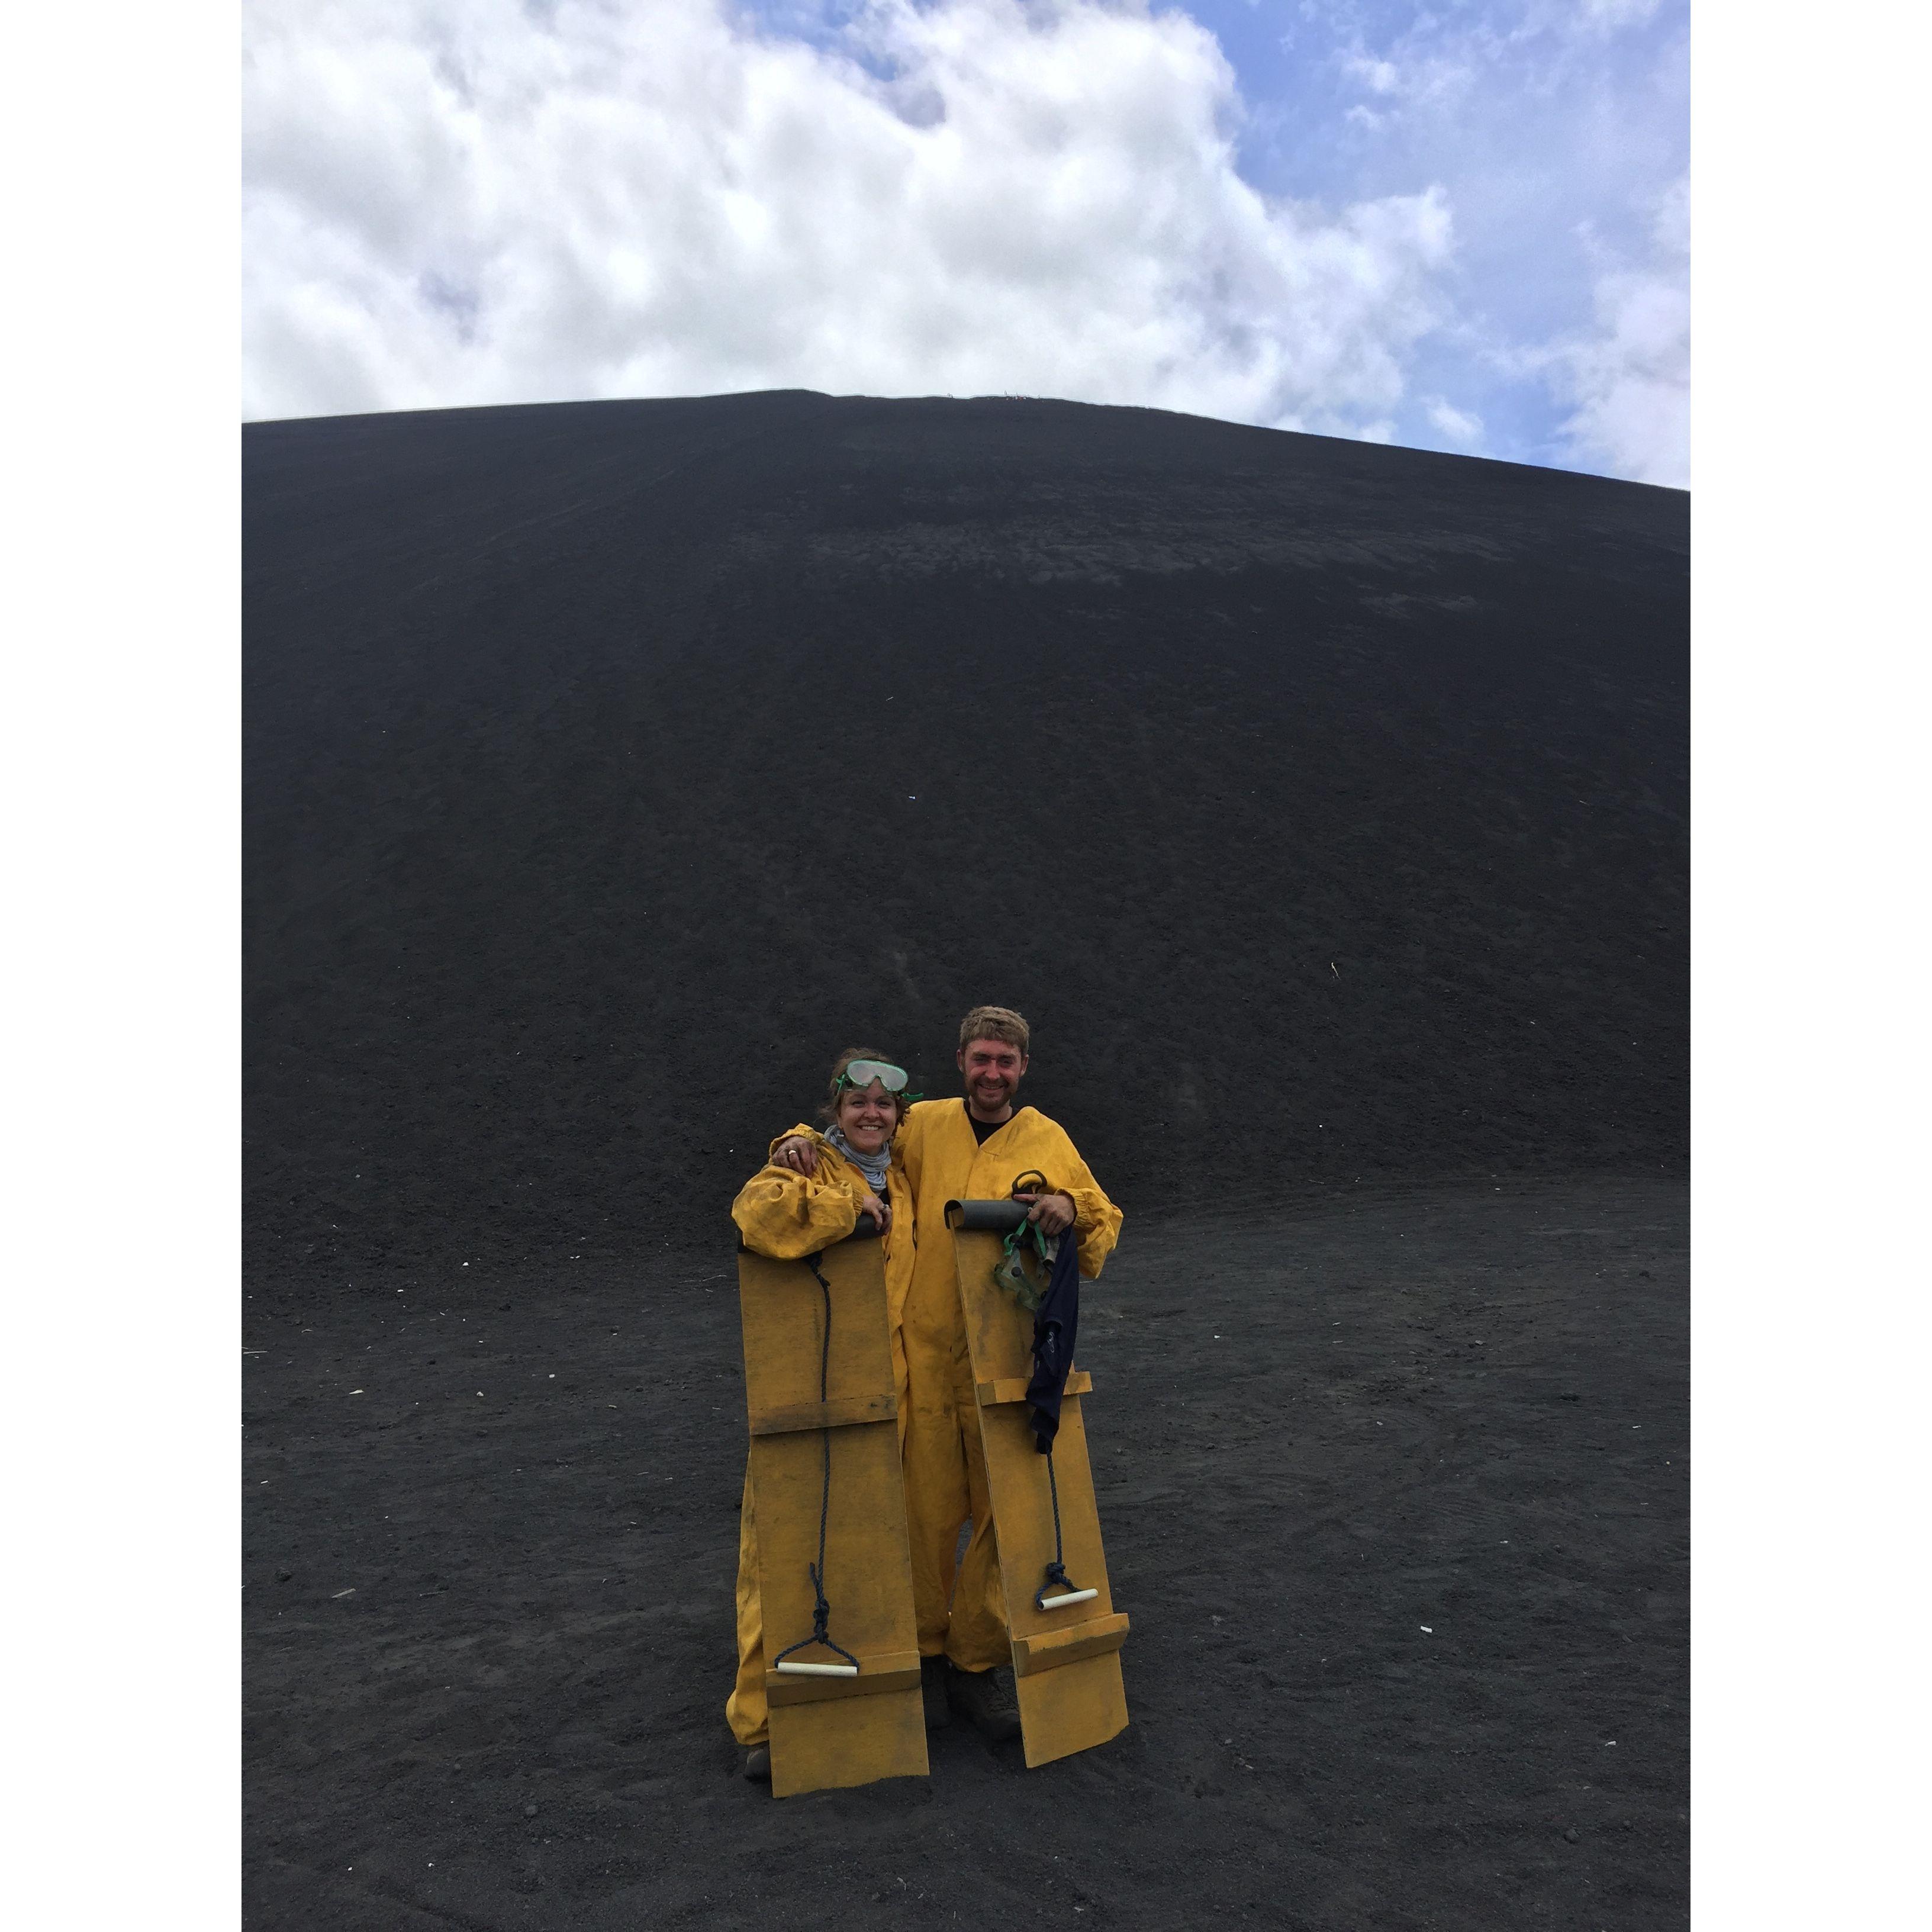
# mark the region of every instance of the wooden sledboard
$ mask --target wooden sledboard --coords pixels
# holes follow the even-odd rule
[[[995,1534],[1011,1637],[1026,1763],[1036,1766],[1107,1741],[1129,1722],[1118,1652],[1127,1634],[1128,1618],[1114,1611],[1108,1580],[1084,1425],[1082,1397],[1092,1389],[1090,1377],[1077,1369],[1069,1378],[1052,1460],[1058,1481],[1064,1568],[1078,1588],[1096,1590],[1095,1598],[1060,1611],[1038,1610],[1034,1601],[1055,1546],[1046,1457],[1038,1453],[1023,1395],[1032,1372],[1032,1317],[992,1282],[1002,1243],[996,1234],[960,1231],[954,1234],[963,1316],[977,1392]]]
[[[740,1253],[740,1294],[774,1795],[778,1797],[928,1772],[881,1248],[877,1239],[854,1238],[814,1258],[831,1290],[832,1329],[825,1402],[819,1399],[824,1297],[808,1264]],[[832,1457],[825,1570],[831,1636],[860,1660],[854,1678],[802,1677],[770,1668],[779,1652],[812,1632],[814,1593],[808,1566],[817,1562],[826,1430]],[[797,1653],[798,1661],[839,1662],[816,1645]]]

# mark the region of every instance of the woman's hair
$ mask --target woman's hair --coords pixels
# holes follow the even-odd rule
[[[818,1118],[829,1125],[836,1123],[842,1091],[842,1078],[850,1064],[857,1060],[882,1060],[894,1065],[898,1064],[875,1049],[855,1046],[844,1052],[835,1063],[829,1084],[826,1102],[819,1109]],[[895,1128],[903,1120],[909,1100],[903,1091],[898,1094],[886,1094],[884,1098],[895,1109]]]

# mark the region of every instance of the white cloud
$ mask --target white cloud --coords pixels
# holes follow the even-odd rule
[[[1360,434],[1382,433],[1403,393],[1408,352],[1436,321],[1452,228],[1441,190],[1370,199],[1334,213],[1258,194],[1235,174],[1232,143],[1240,97],[1214,38],[1184,15],[1076,0],[1024,8],[1016,0],[876,0],[840,45],[760,38],[716,1],[254,0],[246,47],[246,414],[258,417],[489,402],[807,386],[838,393],[1045,393]]]
[[[1610,30],[1646,23],[1657,13],[1661,0],[1584,0],[1582,10],[1585,18],[1593,25]]]
[[[1340,56],[1341,71],[1389,107],[1439,112],[1454,109],[1478,80],[1482,53],[1492,37],[1485,28],[1444,33],[1432,20],[1412,29],[1395,47],[1396,59],[1367,52],[1358,38],[1352,48]]]
[[[1596,280],[1596,329],[1557,347],[1551,374],[1557,392],[1576,406],[1562,429],[1575,454],[1586,464],[1636,480],[1688,488],[1690,479],[1690,340],[1688,178],[1679,180],[1663,199],[1654,223],[1648,259],[1640,264],[1609,263]]]
[[[1402,79],[1400,70],[1392,62],[1358,52],[1346,56],[1344,66],[1348,72],[1376,94],[1390,94],[1397,92]]]
[[[1484,427],[1480,416],[1456,407],[1443,398],[1432,398],[1426,411],[1428,422],[1450,442],[1462,448],[1474,448],[1481,440]]]
[[[1418,179],[1440,182],[1454,200],[1457,241],[1454,313],[1414,357],[1403,428],[1420,440],[1465,448],[1431,399],[1454,396],[1455,412],[1480,410],[1490,452],[1678,484],[1688,482],[1688,264],[1684,219],[1688,21],[1685,0],[1484,0],[1420,8],[1391,0],[1304,0],[1294,42],[1304,71],[1321,75],[1299,123],[1283,116],[1276,148],[1303,175],[1331,160],[1328,177],[1367,196]],[[1325,112],[1335,138],[1318,145],[1306,131]]]

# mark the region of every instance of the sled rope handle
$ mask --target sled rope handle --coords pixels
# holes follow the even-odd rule
[[[1046,1450],[1055,1537],[1055,1557],[1046,1568],[1045,1580],[1033,1599],[1036,1609],[1045,1611],[1094,1599],[1099,1595],[1096,1588],[1080,1589],[1068,1576],[1064,1568],[1061,1524],[1052,1448],[1049,1445]],[[1048,1588],[1058,1586],[1064,1593],[1049,1598],[1046,1594]]]
[[[814,1624],[812,1634],[782,1651],[773,1661],[776,1670],[800,1674],[855,1676],[860,1670],[859,1660],[831,1638],[829,1633],[830,1605],[824,1586],[830,1494],[831,1430],[829,1425],[821,1427],[823,1474],[818,1564],[807,1565],[814,1590]],[[821,1345],[820,1402],[828,1400],[829,1352],[832,1314],[830,1286],[813,1256],[804,1259],[822,1291],[824,1318]],[[847,1660],[845,1666],[787,1664],[794,1652],[819,1645]]]

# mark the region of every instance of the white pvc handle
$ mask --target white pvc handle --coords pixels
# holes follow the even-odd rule
[[[778,1672],[817,1676],[851,1678],[859,1675],[858,1667],[848,1664],[827,1664],[797,1662],[788,1660],[778,1662],[776,1666]]]
[[[1040,1598],[1038,1606],[1043,1610],[1052,1610],[1094,1599],[1098,1596],[1097,1589],[1089,1588],[1053,1597]]]

